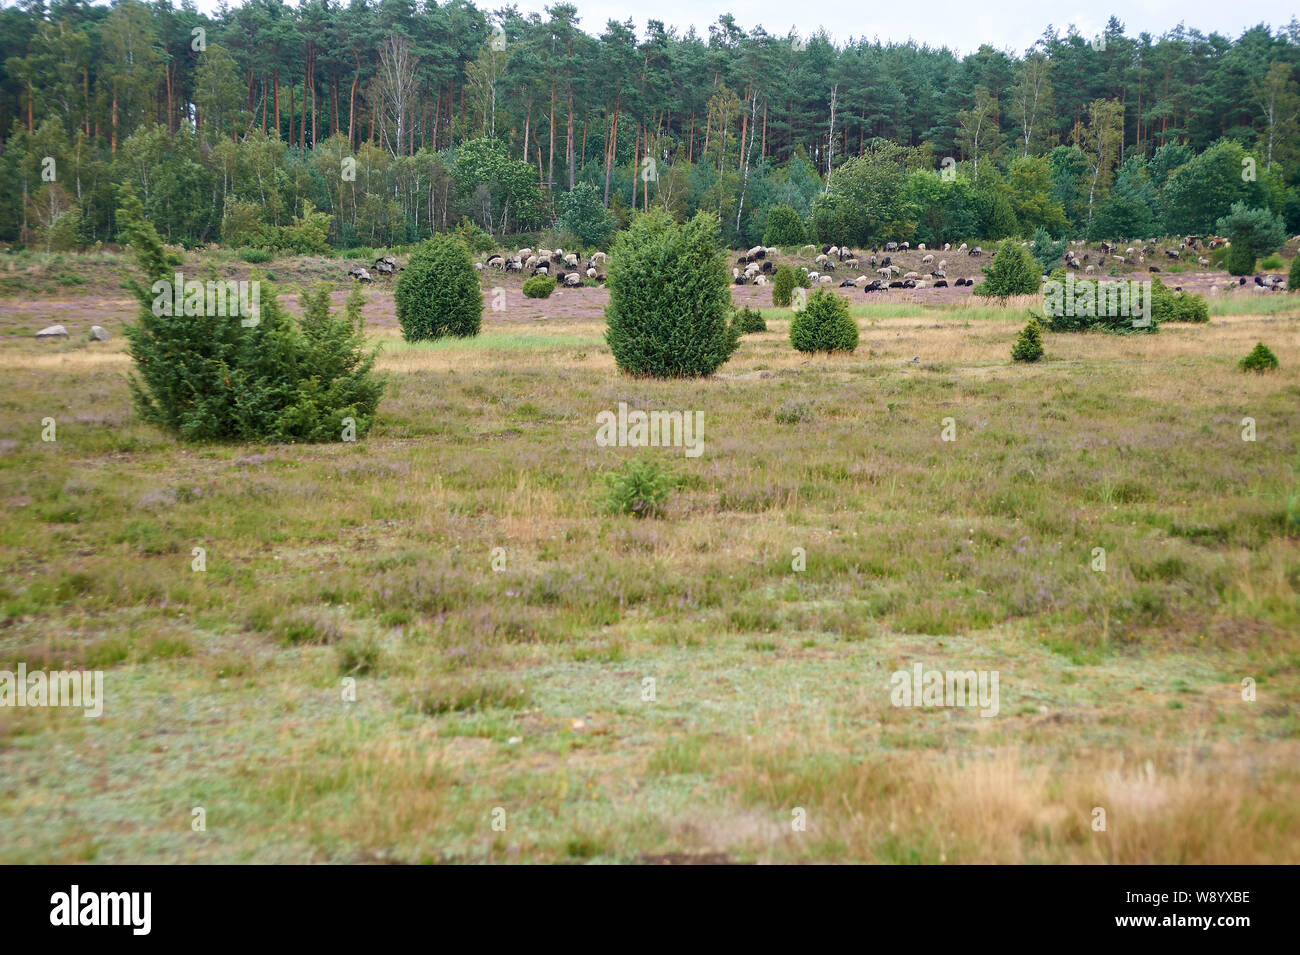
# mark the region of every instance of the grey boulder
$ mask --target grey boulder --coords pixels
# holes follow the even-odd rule
[[[41,338],[68,337],[68,332],[64,325],[60,324],[56,324],[47,327],[36,333],[35,338]]]

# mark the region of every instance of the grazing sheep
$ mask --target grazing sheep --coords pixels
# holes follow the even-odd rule
[[[763,259],[766,255],[766,249],[762,246],[757,246],[750,249],[747,253],[751,260],[756,260]]]
[[[819,284],[830,284],[833,280],[832,276],[826,275],[821,275],[818,280]]]
[[[1087,265],[1084,270],[1086,274],[1091,274],[1095,272],[1096,268],[1094,265]]]
[[[851,270],[855,270],[859,268],[859,260],[856,258],[850,258],[845,260],[846,267]]]
[[[948,287],[948,281],[940,279],[934,283],[934,288],[944,288]]]
[[[926,243],[918,243],[917,250],[922,252],[926,251]]]
[[[940,278],[938,279],[946,278],[946,272],[941,269],[936,269],[930,273],[931,278]]]
[[[553,254],[552,250],[546,249],[538,249],[536,254],[538,259],[541,261],[545,261],[550,260]]]
[[[882,261],[881,264],[888,267],[891,263],[891,256],[885,256]]]
[[[880,280],[874,280],[864,287],[864,293],[869,293],[881,290],[884,286]]]
[[[535,269],[538,263],[538,258],[534,255],[530,255],[523,264],[523,269],[530,272]]]
[[[487,267],[501,271],[505,271],[505,259],[499,255],[494,255],[487,260]]]
[[[1074,258],[1065,259],[1065,266],[1070,269],[1079,270],[1081,266],[1080,262]]]
[[[860,275],[852,284],[856,285],[858,287],[865,287],[869,282],[868,278],[864,275]]]
[[[839,283],[839,287],[843,288],[848,287],[855,287],[855,282],[851,280],[845,279]]]
[[[575,253],[570,253],[565,255],[563,261],[566,266],[571,269],[576,269],[578,265],[579,259],[578,255]]]
[[[942,269],[946,268],[946,259],[938,261],[938,268],[942,270]]]
[[[904,279],[915,279],[920,278],[920,273],[913,271],[909,271],[903,275]]]
[[[1147,268],[1150,273],[1160,273],[1161,270],[1156,267],[1152,266]]]
[[[564,285],[567,287],[577,287],[582,285],[582,276],[576,272],[572,272],[564,275]]]
[[[877,274],[885,278],[891,277],[891,271],[889,267],[881,267],[875,270]]]
[[[550,275],[549,265],[542,263],[535,267],[532,273],[534,275]]]
[[[483,263],[477,262],[473,264],[477,272],[482,272],[484,268]],[[348,274],[352,274],[351,272]]]
[[[874,269],[878,266],[877,256],[873,254],[869,259],[870,267]]]
[[[902,242],[899,246],[901,250],[905,251],[911,248],[909,242]]]
[[[591,257],[591,261],[596,267],[600,267],[604,265],[607,259],[607,254],[602,251],[597,251]]]
[[[901,281],[891,281],[888,286],[890,288],[903,288],[905,284]]]
[[[982,256],[983,252],[982,248],[979,245],[969,250],[968,255],[971,256]]]
[[[523,264],[518,256],[513,256],[508,258],[506,264],[506,270],[509,272],[520,272],[523,268]]]
[[[818,255],[814,260],[815,264],[821,266],[825,264],[828,260],[828,255],[823,253]]]
[[[927,281],[918,279],[919,280],[912,280],[912,284],[910,287],[918,289],[922,289],[927,288],[929,284]]]
[[[1178,252],[1168,248],[1165,252],[1166,256],[1173,260],[1177,260],[1181,257]]]
[[[893,241],[885,243],[885,251],[890,252],[895,252],[899,251],[899,246],[897,242],[891,242]]]
[[[927,265],[933,263],[935,260],[935,256],[932,254],[928,254],[923,256],[921,260],[921,264]]]
[[[819,277],[820,273],[816,271],[807,272],[807,276],[810,282],[816,281]]]
[[[836,268],[835,262],[829,259],[824,263],[824,271],[834,271]]]
[[[968,250],[968,245],[964,241],[958,248],[957,252],[964,252]]]
[[[522,260],[526,260],[533,255],[533,249],[525,247],[518,251],[517,256]]]
[[[764,274],[760,273],[753,279],[753,284],[760,286],[768,284],[768,277]]]
[[[597,270],[593,267],[588,267],[586,270],[586,277],[592,280],[596,279],[598,274]]]
[[[944,243],[943,248],[943,252],[947,253],[947,252],[951,251],[951,243]]]
[[[834,256],[838,257],[839,253],[839,247],[832,245],[826,251],[823,256]]]
[[[1135,253],[1135,249],[1132,247],[1128,247],[1125,252],[1125,254],[1130,256]]]

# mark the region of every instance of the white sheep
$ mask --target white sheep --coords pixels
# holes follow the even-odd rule
[[[921,263],[927,265],[933,263],[935,258],[933,254],[927,254],[921,258]]]

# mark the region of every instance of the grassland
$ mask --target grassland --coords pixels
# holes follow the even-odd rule
[[[1209,326],[1166,326],[1154,336],[1045,335],[1046,362],[1014,367],[1008,355],[1024,312],[992,306],[855,305],[862,345],[853,357],[805,357],[788,347],[788,313],[775,309],[714,380],[657,382],[621,378],[602,339],[601,290],[584,289],[486,314],[480,339],[411,347],[399,340],[387,291],[374,290],[367,311],[389,389],[369,438],[331,446],[180,446],[133,417],[120,328],[131,306],[101,280],[92,289],[53,287],[0,309],[0,617],[0,668],[104,668],[108,700],[100,720],[62,709],[0,709],[0,862],[870,861],[889,862],[1295,862],[1300,843],[1300,299],[1274,295],[1255,307],[1225,301]],[[891,706],[889,674],[914,665],[1000,671],[1000,712]],[[703,412],[705,452],[597,446],[596,414],[619,406]],[[680,479],[661,521],[604,514],[603,475],[638,455],[663,459]],[[51,321],[109,327],[111,343],[34,342],[30,331]],[[1244,376],[1235,364],[1259,340],[1277,352],[1279,372]],[[45,417],[56,419],[57,441],[40,439]],[[954,418],[956,441],[941,441],[942,419]],[[1091,828],[1096,807],[1106,809],[1107,831]]]

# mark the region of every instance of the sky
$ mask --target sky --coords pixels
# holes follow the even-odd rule
[[[1021,55],[1052,24],[1063,35],[1072,22],[1086,38],[1098,34],[1113,10],[1084,3],[1047,4],[1039,0],[905,0],[898,2],[862,0],[808,6],[780,0],[571,0],[578,8],[581,28],[597,36],[608,20],[632,18],[640,36],[648,19],[658,19],[682,32],[693,25],[701,36],[707,36],[707,28],[723,13],[731,12],[741,28],[747,31],[757,24],[771,34],[785,36],[792,30],[806,38],[822,27],[834,41],[842,43],[853,37],[944,46],[963,54],[973,52],[983,43]],[[1248,3],[1226,3],[1221,0],[1144,0],[1116,12],[1130,37],[1145,31],[1158,36],[1181,22],[1204,33],[1218,32],[1234,38],[1250,27],[1262,22],[1278,30],[1298,14],[1296,0],[1252,0]],[[513,0],[521,13],[542,12],[557,0]],[[511,0],[474,0],[478,8],[491,12]],[[195,0],[199,8],[213,13],[217,0]]]

